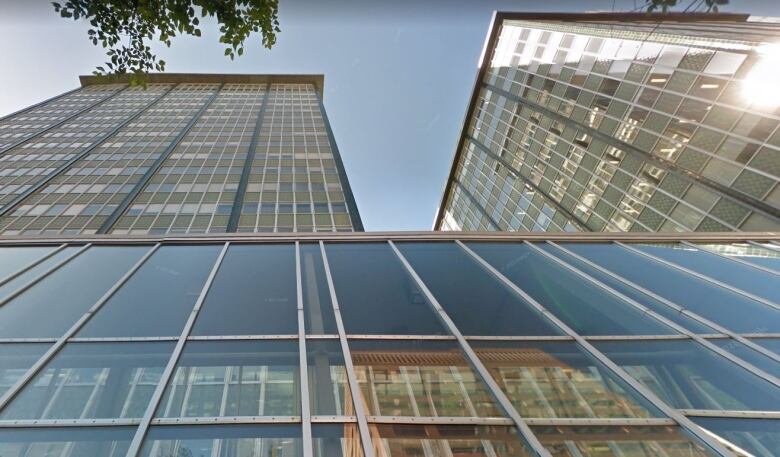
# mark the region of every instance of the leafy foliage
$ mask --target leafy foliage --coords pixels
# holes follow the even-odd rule
[[[730,0],[692,0],[690,4],[685,9],[686,12],[690,11],[694,12],[702,10],[706,12],[719,12],[719,6],[728,4]],[[648,12],[653,12],[659,10],[664,13],[668,12],[670,8],[672,8],[678,5],[678,0],[647,0],[646,4]]]
[[[172,38],[178,35],[201,36],[200,18],[216,17],[221,35],[219,41],[227,46],[224,54],[232,59],[243,54],[245,41],[253,33],[260,33],[263,46],[270,49],[276,43],[276,33],[280,32],[278,17],[278,0],[70,0],[63,3],[52,2],[54,9],[62,17],[77,20],[88,20],[91,26],[87,34],[94,45],[102,44],[109,59],[104,66],[98,66],[95,75],[116,75],[131,74],[131,84],[144,84],[144,74],[150,71],[165,71],[165,61],[153,54],[148,43],[156,38],[170,47]]]

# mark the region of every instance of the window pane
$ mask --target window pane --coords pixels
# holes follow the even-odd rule
[[[426,298],[406,272],[388,244],[367,243],[365,244],[327,244],[326,249],[335,289],[347,334],[443,334],[443,329]]]
[[[503,413],[498,409],[487,387],[466,362],[455,342],[447,341],[378,341],[356,340],[350,342],[350,349],[367,414],[383,416],[503,417]]]
[[[235,245],[230,247],[205,300],[193,330],[193,335],[232,335],[275,334],[297,334],[296,287],[295,256],[294,245],[288,244],[280,245]]]
[[[150,428],[141,452],[142,457],[155,457],[190,456],[194,457],[207,456],[232,457],[302,457],[301,433],[299,425],[214,425],[192,426],[158,426]]]
[[[362,457],[363,455],[358,429],[354,424],[313,424],[312,431],[314,457]]]
[[[186,344],[173,377],[167,388],[157,413],[157,417],[190,417],[298,415],[300,406],[299,397],[299,356],[296,342],[284,341],[194,341]]]
[[[525,457],[534,455],[519,438],[515,429],[511,427],[501,426],[436,425],[375,424],[370,426],[374,449],[381,450],[378,454],[396,457],[443,456],[492,457]]]
[[[313,415],[355,415],[347,379],[344,359],[339,341],[309,340],[306,344],[308,363],[309,389],[311,411]]]
[[[300,256],[303,293],[303,300],[305,312],[305,324],[307,334],[336,334],[337,330],[334,314],[319,244],[300,244]]]
[[[776,354],[780,354],[780,338],[753,338],[752,341],[776,353]]]
[[[765,410],[775,410],[780,408],[780,391],[767,382],[692,341],[643,341],[601,342],[595,343],[596,347],[667,403],[679,409]]]
[[[742,333],[763,332],[780,332],[780,312],[754,301],[714,285],[707,283],[692,276],[667,267],[624,249],[616,245],[585,243],[568,243],[563,246],[597,264],[612,271],[637,284],[685,308],[734,331]],[[734,309],[739,309],[740,313],[735,313]]]
[[[6,297],[42,274],[56,264],[62,261],[80,249],[80,246],[69,246],[50,257],[31,269],[8,282],[0,286],[0,298]]]
[[[570,327],[582,335],[611,335],[666,334],[673,333],[669,328],[646,316],[619,299],[552,262],[525,245],[504,243],[470,243],[469,247]]]
[[[6,343],[0,345],[0,397],[16,382],[21,378],[24,374],[46,351],[51,346],[46,343]]]
[[[718,244],[703,244],[702,242],[701,246],[717,252],[737,258],[744,261],[780,272],[780,251],[769,248],[764,248],[746,243]]]
[[[42,337],[60,337],[79,318],[138,261],[143,254],[149,250],[148,246],[119,247],[115,246],[92,247],[34,286],[0,308],[0,337],[9,338]]]
[[[780,378],[780,363],[733,339],[729,338],[723,339],[711,339],[710,342],[739,357],[745,361],[768,373]]]
[[[2,419],[78,419],[101,418],[139,418],[143,415],[172,351],[173,343],[70,343],[30,382],[2,413]]]
[[[179,336],[187,318],[190,314],[219,253],[221,246],[165,246],[158,249],[115,295],[95,314],[78,334],[79,337],[114,337]]]
[[[37,246],[35,247],[4,247],[0,248],[0,280],[15,272],[55,249],[55,246]]]
[[[523,417],[564,418],[638,418],[659,416],[659,412],[636,394],[598,361],[582,352],[576,344],[567,342],[472,342],[480,359]]]
[[[701,457],[713,455],[707,449],[684,434],[679,428],[671,426],[596,427],[580,426],[575,427],[557,426],[532,427],[533,432],[554,457],[601,457],[612,456],[627,457],[672,456]]]
[[[125,457],[135,431],[135,427],[87,427],[81,428],[67,427],[50,428],[31,428],[25,429],[9,428],[0,430],[0,455],[8,457]]]
[[[774,457],[780,448],[780,420],[754,419],[717,418],[701,417],[695,417],[691,419],[697,424],[716,434],[723,439],[729,442],[732,446],[743,452],[748,452],[757,457]]]
[[[475,262],[459,247],[454,243],[398,243],[399,248],[422,280],[445,309],[460,331],[466,335],[532,335],[559,335],[559,331],[526,303]]]

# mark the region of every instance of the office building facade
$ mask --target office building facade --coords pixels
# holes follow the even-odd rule
[[[730,14],[678,14],[658,15],[611,13],[576,14],[496,13],[488,35],[473,93],[434,227],[443,230],[520,231],[702,231],[712,232],[777,230],[780,226],[780,91],[775,83],[780,77],[780,25],[777,21]]]
[[[323,76],[311,75],[208,75],[164,74],[149,76],[146,87],[131,87],[122,81],[83,77],[81,88],[0,119],[0,236],[103,234],[162,234],[362,230],[362,225],[322,102]]]

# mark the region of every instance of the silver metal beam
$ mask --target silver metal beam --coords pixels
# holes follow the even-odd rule
[[[761,271],[774,275],[780,276],[780,272],[758,265],[746,261],[734,256],[726,255],[706,246],[694,244],[687,241],[683,240],[681,244],[700,250],[730,261]]]
[[[20,269],[8,275],[0,280],[0,287],[40,264],[58,253],[67,247],[67,244],[61,244],[56,248],[47,253],[31,262]]]
[[[696,417],[712,417],[735,418],[745,418],[768,419],[780,419],[780,411],[746,411],[724,410],[711,410],[689,409],[681,409],[679,411],[687,416]]]
[[[308,368],[306,342],[305,321],[303,297],[302,277],[300,255],[300,244],[296,241],[295,248],[296,284],[298,331],[300,386],[301,410],[302,427],[303,449],[303,457],[313,457],[311,414],[309,391],[308,378]]]

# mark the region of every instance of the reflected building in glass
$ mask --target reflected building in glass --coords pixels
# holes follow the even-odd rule
[[[761,231],[780,229],[780,88],[780,25],[776,20],[732,14],[676,14],[658,15],[613,13],[559,14],[535,13],[497,13],[489,30],[467,114],[434,225],[435,230],[530,231],[690,232]]]

